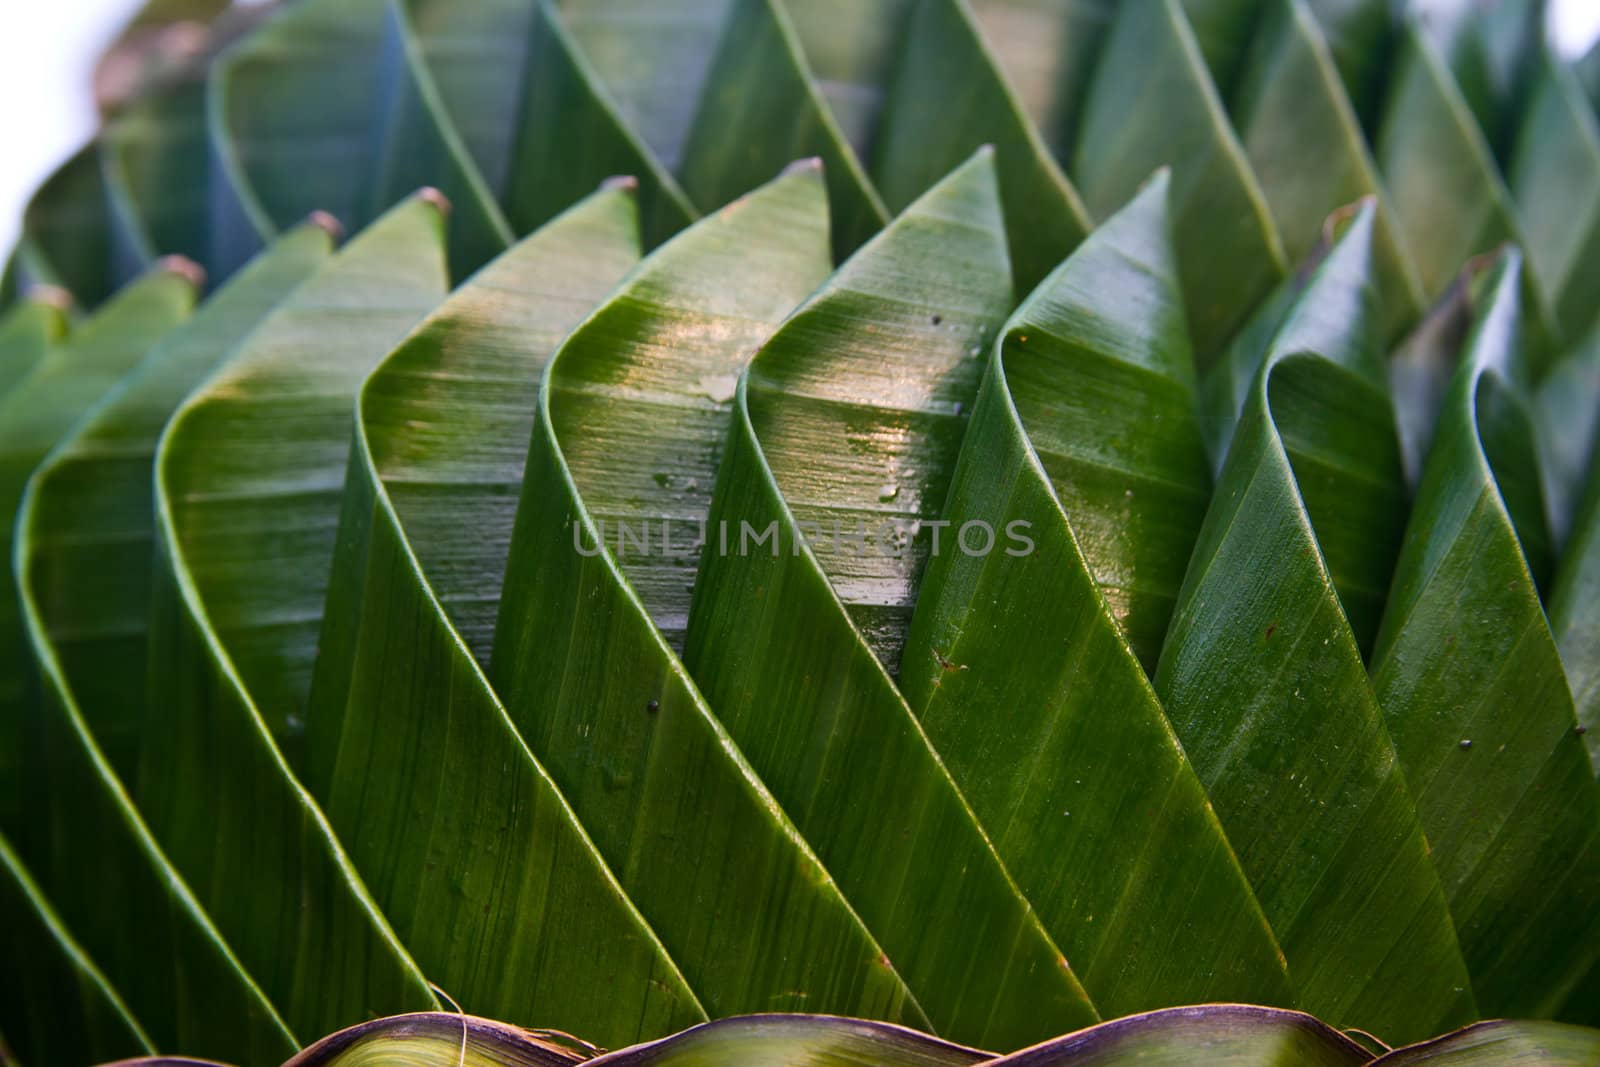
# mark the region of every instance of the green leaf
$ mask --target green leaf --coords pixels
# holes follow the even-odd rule
[[[1114,1015],[1177,1003],[1292,1000],[1277,944],[1149,685],[1135,647],[1154,661],[1209,494],[1209,471],[1193,415],[1193,374],[1166,208],[1168,182],[1164,173],[1125,210],[1109,220],[1010,318],[977,404],[945,515],[950,525],[945,551],[930,560],[902,685],[921,722],[1008,866],[1104,1013]],[[970,555],[962,532],[968,527],[1006,532],[1006,547]],[[1127,847],[1127,827],[1139,825],[1138,846]],[[1127,858],[1116,865],[1095,861],[1113,853]]]
[[[697,205],[712,211],[770,178],[796,157],[821,158],[828,190],[834,253],[843,258],[888,221],[888,212],[844,136],[808,65],[794,26],[780,0],[735,0],[705,91],[686,143],[680,171],[685,189]]]
[[[305,705],[333,549],[356,390],[369,369],[439,302],[445,289],[441,212],[435,198],[419,197],[395,209],[322,267],[273,311],[215,374],[183,403],[163,432],[155,459],[157,548],[150,639],[150,701],[142,733],[137,798],[161,843],[295,1032],[309,1037],[378,1012],[433,1005],[426,985],[365,892],[321,812],[294,775],[302,762]]]
[[[293,224],[315,210],[326,211],[354,230],[365,226],[414,189],[428,184],[440,188],[456,207],[449,234],[450,264],[456,276],[467,274],[510,244],[511,230],[447,117],[402,0],[308,0],[288,5],[225,54],[212,75],[209,90],[212,140],[244,216],[263,232]]]
[[[970,5],[984,35],[1014,90],[1017,102],[1059,159],[1068,159],[1091,75],[1115,10],[1114,0],[971,0]]]
[[[1590,462],[1588,485],[1548,600],[1549,618],[1575,706],[1575,712],[1594,770],[1600,774],[1600,463]]]
[[[86,308],[94,308],[138,272],[138,266],[123,259],[114,260],[107,193],[95,143],[91,142],[63,163],[34,194],[24,211],[22,232],[14,258],[14,282],[22,292],[32,285],[48,285],[66,289]]]
[[[655,0],[643,6],[635,0],[560,0],[560,8],[575,40],[591,62],[627,122],[640,133],[668,169],[676,171],[682,162],[685,144],[703,94],[724,26],[736,0]]]
[[[22,503],[15,554],[22,598],[15,655],[33,654],[32,663],[15,663],[8,676],[39,675],[41,698],[7,708],[7,721],[27,723],[17,776],[28,798],[25,824],[12,837],[65,923],[123,996],[157,1047],[179,1047],[261,1061],[279,1057],[293,1047],[292,1039],[153,841],[93,728],[73,702],[64,669],[38,611],[32,518],[44,475],[37,475]],[[13,454],[27,469],[139,360],[161,358],[170,329],[190,338],[188,313],[195,296],[192,272],[171,264],[116,296],[36,367],[34,374],[9,394],[0,417],[10,446],[26,445],[33,460]],[[148,541],[143,549],[91,573],[124,588],[148,573]],[[127,617],[116,618],[112,603],[77,605],[92,623],[114,631]],[[129,690],[139,691],[140,674],[114,690],[107,712],[114,718],[121,712]],[[134,459],[134,494],[148,484],[148,467]],[[116,516],[96,514],[96,503],[82,501],[87,516],[113,526]],[[82,553],[93,565],[103,552],[115,552],[114,541]],[[115,885],[118,908],[106,908],[106,887]],[[59,450],[44,462],[42,470],[58,469]],[[110,444],[101,455],[114,465],[117,446]],[[198,1002],[214,1008],[197,1013],[181,1007]],[[80,434],[74,429],[61,448],[69,448]],[[171,961],[169,966],[152,968],[152,960]],[[136,523],[148,513],[134,508]]]
[[[110,205],[113,240],[126,250],[120,254],[135,262],[147,261],[161,254],[183,254],[206,266],[213,282],[220,283],[257,252],[274,231],[218,225],[223,194],[214,189],[205,108],[205,82],[193,75],[138,98],[109,123],[102,135],[100,153]]]
[[[1572,339],[1586,335],[1600,311],[1594,296],[1600,285],[1600,125],[1571,70],[1552,55],[1541,59],[1507,170],[1507,180],[1517,209],[1531,266],[1549,293],[1557,324]]]
[[[1340,84],[1333,58],[1305,0],[1287,0],[1269,5],[1254,35],[1250,53],[1229,106],[1247,157],[1270,208],[1289,262],[1302,262],[1320,241],[1322,220],[1341,206],[1375,195],[1379,204],[1375,248],[1378,284],[1384,295],[1385,339],[1393,339],[1418,320],[1426,303],[1417,271],[1398,233],[1355,113]]]
[[[25,379],[53,345],[61,344],[68,334],[67,312],[72,298],[64,290],[37,289],[0,315],[0,401],[14,387]]]
[[[1307,5],[1316,17],[1354,109],[1364,130],[1371,131],[1375,126],[1381,100],[1386,88],[1384,84],[1389,49],[1394,31],[1394,6],[1387,0],[1306,0]]]
[[[309,706],[308,781],[397,933],[435,983],[469,1009],[529,1026],[555,1027],[611,1046],[660,1035],[705,1018],[683,978],[605,866],[548,776],[525,748],[472,655],[486,662],[534,410],[531,400],[547,357],[639,258],[638,214],[629,185],[602,191],[500,257],[462,286],[373,372],[362,388],[338,545]]]
[[[872,161],[872,173],[891,209],[902,211],[985,144],[994,145],[1013,271],[1019,292],[1028,291],[1081,241],[1092,225],[1080,198],[1061,171],[996,64],[965,0],[920,0],[907,29]]]
[[[695,569],[687,555],[697,521],[704,518],[736,375],[753,351],[829,270],[824,181],[813,165],[799,168],[691,227],[653,254],[569,337],[546,370],[513,535],[489,675],[517,727],[711,1015],[800,1008],[926,1023],[922,1012],[822,867],[736,749],[672,652],[687,614]],[[628,548],[618,547],[618,521],[630,527]],[[662,529],[671,523],[671,557],[661,547]],[[637,542],[649,522],[649,550]]]
[[[1473,1012],[1469,983],[1418,819],[1359,653],[1376,626],[1405,517],[1405,493],[1396,431],[1385,388],[1372,269],[1373,206],[1364,205],[1278,328],[1252,385],[1184,584],[1154,684],[1282,945],[1301,1006],[1340,1026],[1358,1026],[1389,1040],[1419,1038]]]
[[[1371,666],[1373,684],[1413,795],[1482,1010],[1493,1015],[1550,1015],[1600,953],[1600,789],[1575,728],[1573,702],[1535,581],[1548,580],[1550,559],[1533,432],[1524,395],[1520,324],[1520,258],[1511,258],[1498,272],[1442,409]]]
[[[1598,42],[1573,64],[1573,70],[1590,101],[1592,106],[1600,109],[1600,42]]]
[[[1358,1067],[1370,1059],[1363,1049],[1350,1038],[1304,1014],[1242,1005],[1219,1004],[1173,1009],[1117,1020],[989,1063],[987,1067],[1110,1067],[1126,1064],[1180,1067],[1202,1062],[1211,1067]]]
[[[1459,88],[1429,40],[1413,21],[1400,32],[1383,118],[1374,140],[1379,169],[1386,180],[1398,226],[1414,259],[1426,296],[1434,299],[1444,293],[1466,261],[1505,242],[1521,242],[1521,233],[1509,195],[1487,142]]]
[[[735,418],[716,483],[684,660],[728,731],[821,858],[902,974],[938,1033],[955,1040],[1010,1049],[1096,1016],[1086,994],[1012,881],[870,644],[893,646],[914,589],[916,558],[882,559],[908,532],[873,529],[845,548],[861,517],[904,521],[931,514],[948,481],[962,426],[951,405],[971,398],[976,370],[969,351],[981,348],[1011,300],[993,157],[985,152],[928,193],[848,263],[763,346],[736,398]],[[832,548],[802,549],[808,523],[831,529]],[[822,449],[838,457],[819,467]]]
[[[806,0],[800,3],[786,2],[785,9],[817,86],[840,130],[859,158],[867,159],[877,131],[906,27],[918,0]]]
[[[1600,1055],[1600,1033],[1558,1023],[1491,1021],[1477,1024],[1450,1035],[1390,1053],[1374,1061],[1372,1067],[1412,1067],[1418,1063],[1446,1067],[1582,1067],[1595,1062]]]
[[[1159,166],[1172,166],[1172,206],[1183,289],[1198,368],[1208,368],[1251,310],[1267,296],[1287,270],[1283,242],[1201,57],[1200,46],[1177,0],[1130,0],[1119,7],[1095,74],[1069,170],[1094,216],[1103,216],[1119,208]]]
[[[1257,27],[1270,5],[1262,0],[1178,0],[1211,77],[1221,95],[1226,99],[1232,96]]]
[[[158,339],[137,365],[54,449],[34,474],[17,519],[16,563],[33,642],[46,652],[45,688],[48,699],[64,706],[121,781],[135,781],[145,716],[149,589],[154,525],[149,470],[163,425],[188,392],[283,297],[329,255],[328,233],[310,224],[289,237],[199,313]],[[42,813],[53,795],[64,804],[77,785],[59,771],[31,777],[29,793]],[[80,840],[69,823],[56,823],[49,834],[57,857],[97,845]],[[149,336],[173,327],[174,319],[157,320]]]
[[[33,470],[76,421],[137,362],[161,335],[185,317],[196,298],[189,276],[164,268],[141,280],[33,361],[31,368],[0,400],[0,513],[14,515]],[[26,642],[14,573],[7,567],[4,594],[0,598],[0,652],[5,658],[0,676],[0,829],[18,842],[25,811],[23,741],[32,687],[26,660]],[[5,559],[12,557],[14,525],[5,523]]]
[[[1394,403],[1400,437],[1407,485],[1414,491],[1421,481],[1423,462],[1429,452],[1443,400],[1454,375],[1467,333],[1473,323],[1475,302],[1479,297],[1486,260],[1480,259],[1469,264],[1455,284],[1390,355],[1388,367],[1389,386]]]
[[[1575,986],[1566,1003],[1557,1016],[1559,1020],[1600,1028],[1600,964],[1591,969],[1582,982]]]
[[[97,1062],[152,1051],[151,1043],[108,982],[68,932],[3,835],[0,835],[0,914],[6,915],[6,940],[0,952],[0,1020],[11,1048],[29,1064]]]
[[[596,1067],[719,1067],[733,1063],[747,1067],[959,1067],[988,1062],[989,1056],[896,1026],[830,1017],[773,1014],[749,1016],[713,1022],[651,1044],[617,1051],[589,1062]]]
[[[638,177],[645,236],[654,245],[683,227],[695,214],[675,180],[622,120],[549,0],[490,0],[464,5],[454,0],[404,0],[426,64],[433,75],[444,108],[516,233],[527,234],[589,193],[604,176],[627,173]]]
[[[1585,479],[1591,467],[1592,450],[1600,439],[1600,323],[1579,343],[1567,351],[1538,384],[1532,399],[1537,409],[1535,424],[1541,436],[1544,477],[1552,535],[1559,545],[1566,545],[1584,494]]]

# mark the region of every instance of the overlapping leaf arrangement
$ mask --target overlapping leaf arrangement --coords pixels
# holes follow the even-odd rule
[[[162,75],[37,193],[8,271],[0,344],[0,493],[15,566],[0,614],[0,1031],[24,1064],[75,1063],[159,1051],[270,1065],[341,1026],[445,1005],[622,1049],[594,1063],[982,1063],[1122,1062],[1367,1063],[1374,1054],[1307,1016],[1264,1008],[1138,1013],[1230,1000],[1300,1010],[1395,1045],[1495,1015],[1600,1022],[1600,478],[1589,478],[1600,396],[1600,125],[1586,78],[1541,45],[1539,3],[1505,0],[1443,23],[1358,0],[295,0]],[[576,1063],[590,1054],[449,1015],[420,1015],[333,1038],[295,1063],[438,1055],[440,1062]],[[1553,1024],[1492,1025],[1388,1055],[1383,1062],[1593,1062],[1594,1034]]]

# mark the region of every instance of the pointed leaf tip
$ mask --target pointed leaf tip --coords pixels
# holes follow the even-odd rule
[[[28,301],[49,306],[63,312],[70,310],[75,305],[75,299],[70,291],[58,285],[40,283],[31,286],[26,290],[25,297]]]
[[[159,272],[174,274],[183,278],[197,289],[203,289],[206,282],[206,271],[202,266],[187,257],[180,255],[167,255],[156,261],[154,269]]]
[[[820,156],[812,156],[793,161],[785,167],[781,173],[782,176],[812,172],[819,174],[823,172],[823,162]]]
[[[306,219],[306,223],[324,230],[336,243],[342,242],[345,236],[345,230],[343,224],[331,213],[319,209],[311,212]]]
[[[453,209],[451,202],[443,192],[432,186],[423,186],[416,192],[415,198],[436,208],[443,217],[448,218]]]

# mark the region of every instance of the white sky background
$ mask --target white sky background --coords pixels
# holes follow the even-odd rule
[[[0,255],[12,246],[25,202],[33,189],[93,132],[95,119],[89,84],[94,59],[119,26],[139,7],[139,0],[0,0]],[[1600,0],[1552,0],[1552,34],[1563,52],[1576,56],[1600,35]]]

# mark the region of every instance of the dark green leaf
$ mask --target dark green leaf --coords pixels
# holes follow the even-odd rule
[[[1248,160],[1259,182],[1290,262],[1299,262],[1312,253],[1322,236],[1322,221],[1336,209],[1371,195],[1379,202],[1375,249],[1378,283],[1384,295],[1385,339],[1392,339],[1413,324],[1426,304],[1417,270],[1396,229],[1356,115],[1343,90],[1326,43],[1305,0],[1282,0],[1270,4],[1258,28],[1237,89],[1230,97],[1230,109]]]
[[[920,0],[909,25],[872,159],[872,173],[891,209],[900,212],[986,143],[995,147],[1013,271],[1018,289],[1026,293],[1081,241],[1090,228],[1089,215],[997,66],[965,0]]]
[[[1177,0],[1130,0],[1120,5],[1091,87],[1070,171],[1092,213],[1101,217],[1122,206],[1159,166],[1172,166],[1172,206],[1181,274],[1196,358],[1202,371],[1213,363],[1228,340],[1287,270],[1283,243],[1205,67],[1199,45]]]
[[[305,0],[287,5],[222,58],[209,83],[213,143],[246,218],[262,231],[293,224],[315,210],[327,211],[351,229],[360,229],[417,187],[431,185],[444,191],[456,208],[449,234],[451,268],[459,276],[481,265],[511,242],[512,231],[446,115],[402,0]]]
[[[973,416],[947,509],[946,549],[930,561],[902,684],[924,727],[1010,869],[1103,1012],[1110,1015],[1180,1003],[1226,1000],[1290,1002],[1291,996],[1277,944],[1135,655],[1136,647],[1154,661],[1209,494],[1210,475],[1193,412],[1193,374],[1166,208],[1167,180],[1164,174],[1121,213],[1109,220],[1011,317]],[[981,547],[987,530],[1005,533],[990,553],[969,555],[968,541]]]
[[[149,1040],[101,973],[73,939],[5,839],[0,834],[0,913],[5,915],[6,935],[0,951],[0,1027],[4,1027],[6,1043],[30,1065],[96,1062],[153,1050]]]
[[[325,818],[295,776],[302,760],[305,705],[333,549],[356,390],[369,369],[439,302],[445,289],[441,210],[421,196],[388,213],[289,295],[168,421],[155,457],[156,559],[150,630],[150,700],[142,732],[137,798],[157,837],[244,962],[298,1035],[309,1037],[376,1013],[433,1005],[431,993],[355,875]]]
[[[1570,69],[1552,56],[1544,56],[1539,64],[1508,168],[1507,180],[1519,214],[1526,251],[1539,280],[1546,286],[1558,325],[1568,338],[1584,337],[1600,312],[1596,294],[1600,289],[1600,124]]]
[[[594,307],[639,258],[638,213],[629,187],[604,190],[504,254],[462,286],[373,372],[362,389],[340,533],[309,707],[308,781],[397,933],[435,983],[467,1008],[516,1023],[559,1028],[608,1045],[650,1038],[705,1018],[682,976],[616,883],[546,774],[529,754],[472,656],[487,659],[540,372],[566,332]]]
[[[1010,1049],[1096,1017],[1088,998],[1000,861],[873,649],[903,624],[917,557],[889,558],[910,532],[857,528],[864,515],[884,521],[929,515],[943,494],[961,426],[952,405],[972,397],[975,371],[969,352],[984,345],[1011,299],[994,159],[985,152],[938,185],[853,258],[764,345],[736,399],[735,417],[713,495],[704,562],[697,580],[684,659],[718,717],[819,855],[903,976],[938,1033],[955,1040]],[[824,526],[812,538],[833,548],[802,549],[807,523]],[[838,458],[819,467],[824,448]]]
[[[735,0],[705,92],[687,140],[680,169],[684,187],[697,205],[706,210],[715,210],[777,174],[786,164],[802,156],[821,159],[828,190],[834,253],[842,258],[885,224],[889,214],[852,150],[809,68],[794,27],[781,0]]]
[[[1496,1015],[1537,1016],[1552,1013],[1600,953],[1600,791],[1574,723],[1573,700],[1534,580],[1548,581],[1550,552],[1529,410],[1525,400],[1519,293],[1520,260],[1514,257],[1498,271],[1444,403],[1372,662],[1373,683],[1413,794],[1482,1011]]]
[[[1300,1005],[1338,1026],[1357,1026],[1390,1040],[1420,1038],[1473,1012],[1472,995],[1437,877],[1359,652],[1376,627],[1405,516],[1405,494],[1398,441],[1385,387],[1372,261],[1374,209],[1363,206],[1278,328],[1252,385],[1182,591],[1155,685],[1287,956]]]
[[[625,119],[639,132],[669,170],[677,170],[683,160],[684,149],[733,0],[652,0],[647,5],[634,0],[560,0],[560,7],[575,39],[598,73]]]
[[[38,676],[41,698],[7,708],[7,721],[28,723],[20,773],[27,798],[26,823],[13,838],[67,926],[112,982],[155,1044],[267,1062],[292,1049],[292,1039],[160,851],[129,799],[124,785],[72,698],[63,667],[45,630],[30,564],[35,537],[26,519],[18,532],[16,559],[23,585],[18,654],[32,654],[32,663],[15,663],[8,676],[20,683],[23,672]],[[34,373],[9,394],[0,421],[9,445],[34,451],[34,461],[187,314],[195,297],[194,278],[188,273],[163,270],[118,294],[36,367]],[[109,567],[112,579],[126,583],[148,573],[148,541],[126,574]],[[111,715],[119,713],[128,688],[139,689],[138,676],[114,694]],[[93,625],[113,606],[81,604]],[[135,463],[134,492],[148,485],[148,466]],[[36,479],[21,507],[28,513],[41,492]],[[211,1012],[188,1012],[178,1006],[192,1002],[213,1005]],[[116,886],[117,909],[106,907],[107,886]],[[30,469],[34,463],[13,452],[13,458]]]
[[[1115,0],[971,0],[971,7],[1022,108],[1059,159],[1068,159],[1075,138],[1076,124],[1098,55],[1116,7]]]
[[[804,1009],[927,1022],[886,958],[713,715],[672,651],[689,608],[695,526],[704,517],[737,375],[754,350],[828,271],[826,204],[821,174],[803,166],[696,224],[652,254],[566,342],[548,366],[520,497],[489,675],[513,720],[711,1015],[757,1010]]]
[[[684,194],[646,146],[623,124],[554,8],[547,0],[485,0],[467,5],[454,0],[404,0],[428,69],[432,72],[444,108],[516,233],[529,233],[591,191],[604,176],[629,173],[639,179],[645,236],[656,244],[685,225],[694,214]]]
[[[1455,80],[1423,31],[1412,21],[1399,33],[1391,82],[1374,148],[1402,235],[1413,256],[1426,296],[1436,298],[1445,292],[1467,260],[1504,242],[1522,240],[1510,198],[1487,142]]]

